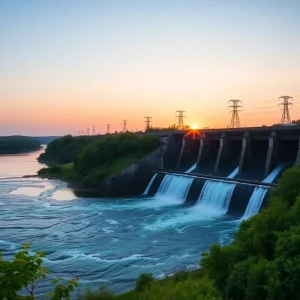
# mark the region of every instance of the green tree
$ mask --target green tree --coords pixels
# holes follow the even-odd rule
[[[149,289],[155,280],[152,274],[153,273],[144,273],[140,274],[136,282],[136,284],[135,291],[140,292],[145,291],[143,290]]]
[[[36,299],[35,294],[35,290],[37,283],[41,280],[45,280],[49,272],[46,268],[42,266],[43,260],[45,256],[45,252],[36,252],[33,254],[29,254],[30,246],[28,243],[22,244],[21,250],[17,253],[12,261],[5,261],[0,252],[0,299],[14,300],[29,299]],[[53,300],[70,299],[70,294],[74,288],[78,286],[78,278],[74,278],[65,285],[59,283],[62,279],[56,279],[52,281],[55,286],[53,292],[46,294]],[[23,291],[27,291],[28,295],[24,296],[19,293]]]
[[[275,252],[276,256],[271,268],[270,268],[268,289],[269,295],[268,299],[276,300],[293,299],[300,299],[299,289],[300,283],[300,225],[289,228],[291,229],[286,231],[279,234],[279,237],[276,246],[276,250]]]

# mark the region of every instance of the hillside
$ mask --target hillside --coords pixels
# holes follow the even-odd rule
[[[109,177],[119,173],[132,164],[143,158],[155,150],[159,145],[159,138],[156,136],[141,136],[129,133],[124,134],[110,135],[94,140],[83,137],[78,137],[66,136],[52,141],[48,146],[44,154],[39,157],[39,160],[47,163],[52,166],[39,170],[38,175],[45,177],[54,177],[75,182],[82,187],[95,189],[99,187],[104,180]]]

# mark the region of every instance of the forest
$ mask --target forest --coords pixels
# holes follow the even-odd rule
[[[8,136],[6,137],[0,137],[0,154],[9,154],[14,153],[14,154],[32,151],[37,150],[41,148],[40,144],[38,140],[30,137],[20,136]]]
[[[78,137],[66,136],[55,140],[48,145],[46,152],[39,157],[39,161],[43,161],[48,163],[51,167],[41,169],[38,174],[41,176],[55,177],[76,182],[81,186],[85,188],[97,188],[105,179],[122,171],[132,164],[143,158],[155,150],[159,145],[159,137],[150,135],[138,135],[130,133],[113,135],[107,135],[101,138],[96,139],[92,139],[84,137]]]

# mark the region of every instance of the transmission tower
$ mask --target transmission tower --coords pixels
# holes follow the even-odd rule
[[[145,131],[149,130],[150,128],[150,124],[152,121],[152,117],[147,117],[149,116],[143,118],[145,118]]]
[[[95,130],[96,126],[94,126],[92,127],[93,135],[95,135]]]
[[[228,109],[231,109],[231,119],[230,123],[229,128],[239,128],[241,127],[240,123],[239,116],[238,112],[241,112],[242,104],[241,106],[242,102],[241,100],[233,99],[231,100],[229,100],[228,103],[230,104],[232,104],[228,106]]]
[[[289,105],[293,105],[291,104],[293,103],[288,101],[291,100],[293,101],[293,98],[289,96],[282,96],[278,99],[281,100],[282,98],[282,103],[278,104],[278,106],[283,105],[281,121],[281,124],[290,124],[291,122],[289,111]]]
[[[107,134],[110,134],[110,124],[107,124]]]
[[[89,136],[89,128],[87,128],[87,136]]]
[[[186,118],[186,116],[184,115],[186,112],[187,111],[179,110],[175,112],[179,114],[175,117],[178,118],[178,123],[177,128],[180,130],[184,130],[184,118]]]
[[[127,132],[128,131],[127,128],[127,120],[122,120],[123,124],[122,122],[123,126],[123,132]]]

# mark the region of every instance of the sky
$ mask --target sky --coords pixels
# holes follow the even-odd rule
[[[0,135],[20,134],[25,135],[55,135],[74,134],[96,125],[96,133],[104,133],[109,122],[111,131],[122,130],[122,120],[126,118],[128,130],[144,130],[144,116],[152,116],[153,126],[167,126],[176,123],[176,110],[186,110],[186,124],[201,127],[219,128],[228,126],[230,122],[230,113],[228,109],[228,99],[242,99],[243,109],[240,115],[241,126],[253,126],[270,125],[280,122],[281,116],[278,97],[285,95],[294,96],[294,105],[290,111],[292,119],[300,119],[300,0],[294,0],[96,0],[0,0]]]

